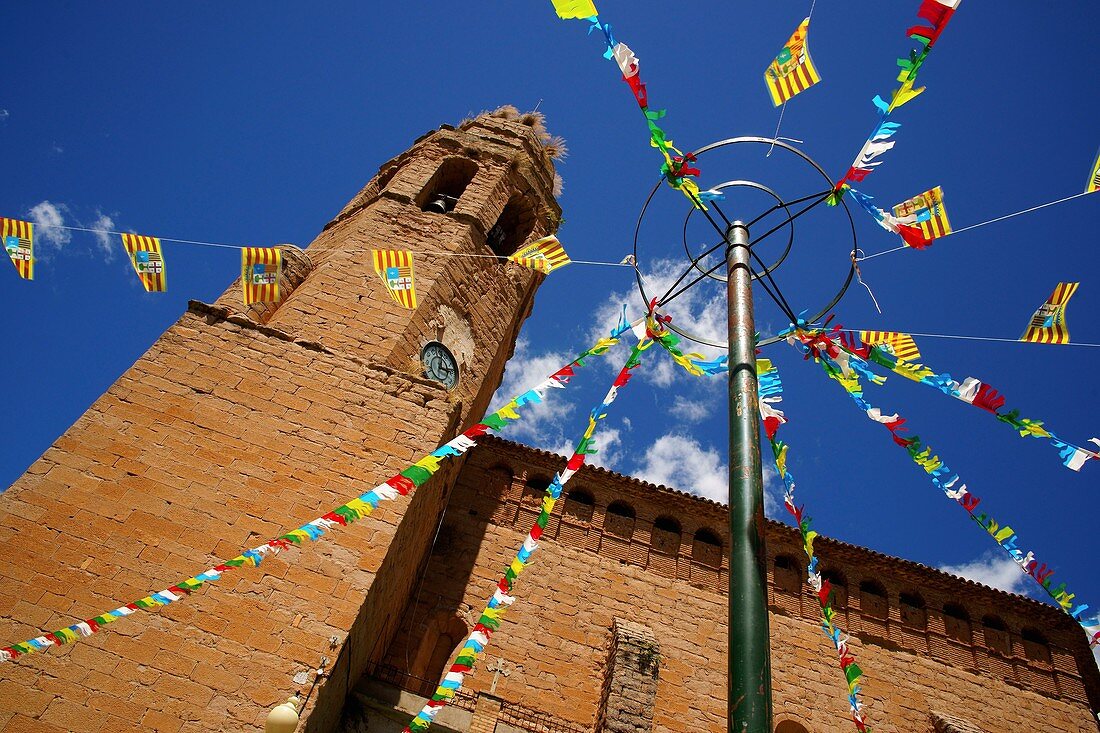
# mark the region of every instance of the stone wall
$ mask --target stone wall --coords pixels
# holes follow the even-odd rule
[[[724,506],[596,468],[584,468],[570,484],[562,513],[549,522],[537,560],[517,581],[516,600],[487,654],[504,657],[515,670],[495,691],[506,701],[534,706],[567,723],[595,728],[609,672],[607,656],[615,618],[651,627],[662,648],[652,727],[659,731],[725,731],[726,605]],[[1047,605],[994,590],[916,564],[820,537],[815,546],[838,592],[839,623],[853,635],[852,644],[865,676],[863,697],[876,731],[933,731],[932,711],[946,711],[989,731],[1097,731],[1089,700],[1096,702],[1100,677],[1080,631],[1063,613]],[[443,526],[446,545],[435,549],[423,587],[385,659],[401,669],[407,652],[415,650],[432,615],[457,614],[473,618],[533,521],[535,492],[565,459],[496,439],[487,439],[471,453],[451,499]],[[792,527],[769,521],[767,537],[776,723],[790,723],[783,730],[835,731],[849,726],[843,678],[830,642],[820,633],[817,601],[806,589],[799,539]],[[492,675],[480,669],[467,678],[472,693],[488,689]]]

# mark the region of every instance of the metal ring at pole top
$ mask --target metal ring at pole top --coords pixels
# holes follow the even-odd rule
[[[813,167],[822,177],[831,189],[834,184],[824,169],[805,153],[781,140],[754,136],[740,136],[715,142],[702,147],[692,153],[697,158],[708,152],[728,146],[747,143],[773,146],[794,154]],[[663,179],[656,183],[645,200],[637,220],[633,242],[636,282],[644,303],[651,303],[651,296],[646,291],[639,267],[638,247],[641,225],[647,210],[657,191],[664,183]],[[856,267],[853,259],[846,279],[831,301],[808,321],[817,322],[839,303],[854,279]],[[718,342],[693,333],[674,323],[667,323],[668,327],[681,336],[697,343],[724,350],[729,347],[726,343]],[[745,186],[764,191],[774,197],[791,218],[788,206],[784,200],[767,187],[753,181],[730,181],[717,187]],[[793,244],[793,221],[787,221],[791,228],[788,246],[778,260],[762,272],[753,271],[753,279],[757,279],[775,270],[785,261]],[[840,203],[847,217],[852,237],[852,252],[858,248],[858,240],[853,217],[845,201],[841,198]],[[778,335],[773,335],[760,339],[760,347],[776,343],[782,339]],[[688,255],[691,265],[688,270],[699,269],[698,260]],[[725,281],[724,277],[710,276]],[[685,218],[685,240],[687,222]]]

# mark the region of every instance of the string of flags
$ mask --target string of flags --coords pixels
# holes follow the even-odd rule
[[[501,430],[521,418],[521,412],[528,406],[542,402],[553,389],[564,389],[575,374],[575,369],[585,366],[590,357],[601,356],[620,341],[617,332],[609,338],[601,338],[595,344],[535,386],[522,393],[466,431],[372,489],[325,514],[275,539],[270,540],[206,571],[128,604],[61,629],[0,649],[0,662],[12,661],[22,656],[43,651],[52,646],[67,645],[98,632],[105,626],[140,610],[150,610],[176,602],[209,583],[219,581],[224,573],[243,566],[258,567],[266,555],[319,539],[326,531],[346,526],[371,514],[383,502],[410,494],[429,480],[447,459],[460,456],[476,445],[475,438]]]
[[[241,277],[242,299],[244,305],[281,303],[283,295],[281,288],[283,260],[281,248],[241,247]],[[147,292],[167,292],[166,265],[160,237],[121,232],[122,244],[136,275]],[[415,310],[417,304],[412,250],[371,250],[375,271],[380,277],[386,290],[397,304]],[[20,278],[34,280],[34,223],[0,216],[0,239]],[[506,259],[544,274],[549,273],[572,262],[558,239],[552,235],[536,240]]]
[[[605,58],[617,64],[644,116],[650,133],[650,144],[660,152],[664,160],[661,170],[664,180],[672,187],[684,194],[696,208],[706,210],[705,202],[723,196],[719,191],[701,191],[696,180],[702,171],[692,166],[697,160],[692,153],[684,153],[675,147],[657,121],[665,117],[667,110],[650,108],[646,86],[639,74],[640,62],[629,46],[616,40],[610,24],[600,20],[597,9],[591,0],[551,0],[559,18],[585,20],[590,23],[588,33],[599,30],[604,37],[606,45]]]
[[[991,386],[973,377],[966,377],[961,383],[953,379],[949,373],[938,373],[923,364],[905,360],[882,345],[873,345],[865,340],[861,344],[850,332],[834,331],[833,336],[835,342],[838,332],[841,352],[836,358],[847,361],[877,383],[881,383],[881,379],[872,375],[865,365],[870,362],[886,368],[901,376],[923,385],[934,388],[946,395],[989,412],[1001,422],[1010,426],[1022,437],[1046,439],[1057,449],[1065,467],[1078,472],[1088,460],[1100,459],[1100,454],[1062,440],[1040,421],[1021,417],[1019,410],[1003,411],[1006,398]],[[1092,438],[1090,442],[1100,445],[1100,439]]]
[[[837,652],[840,666],[846,680],[849,708],[854,725],[859,733],[869,733],[871,729],[862,710],[863,706],[859,699],[860,683],[863,674],[848,643],[849,638],[836,623],[836,613],[832,603],[832,591],[829,581],[823,578],[818,568],[819,562],[812,545],[818,533],[812,529],[812,520],[795,501],[795,480],[787,469],[788,446],[777,437],[778,428],[789,421],[778,407],[783,398],[783,386],[778,371],[769,359],[756,359],[759,408],[766,436],[772,449],[777,472],[784,484],[784,505],[793,518],[802,538],[803,548],[808,560],[807,581],[814,590],[822,612],[822,630],[833,644]]]
[[[915,87],[917,75],[927,59],[932,49],[960,4],[962,0],[923,0],[916,14],[931,25],[909,27],[907,35],[920,44],[920,48],[911,50],[908,57],[898,59],[900,87],[893,92],[889,102],[877,95],[872,101],[878,112],[878,121],[847,172],[836,184],[829,200],[830,205],[837,205],[846,191],[884,228],[901,236],[906,245],[919,249],[929,246],[937,231],[936,223],[946,224],[946,215],[943,211],[943,194],[938,187],[896,206],[895,212],[908,210],[910,202],[917,202],[920,208],[904,213],[888,213],[874,205],[872,197],[858,192],[851,184],[861,182],[883,162],[880,158],[895,146],[894,136],[901,125],[891,119],[893,112],[914,99],[924,91],[924,87]],[[935,236],[943,236],[951,231],[947,231]]]
[[[630,355],[601,403],[591,411],[587,428],[578,443],[564,470],[555,476],[543,496],[540,512],[523,543],[497,583],[495,590],[463,645],[433,695],[405,728],[403,733],[422,733],[428,729],[438,714],[454,697],[495,631],[499,629],[503,615],[514,602],[514,582],[530,563],[532,555],[539,548],[539,541],[564,487],[584,464],[587,456],[598,452],[594,444],[594,435],[599,421],[605,418],[620,389],[629,382],[633,371],[640,363],[640,353],[652,345],[652,341],[640,340],[633,348]],[[620,332],[617,328],[611,335],[615,339]]]
[[[809,329],[803,321],[784,332],[787,341],[799,349],[807,359],[812,358],[821,365],[826,374],[840,385],[867,417],[887,428],[896,444],[906,450],[912,460],[929,475],[932,483],[967,511],[971,518],[989,534],[1027,576],[1033,579],[1054,601],[1061,609],[1081,626],[1088,636],[1090,645],[1100,645],[1100,612],[1087,613],[1090,607],[1084,603],[1074,605],[1075,594],[1068,592],[1065,582],[1053,587],[1053,570],[1038,561],[1033,551],[1025,552],[1017,547],[1018,536],[1010,526],[1001,523],[985,513],[974,514],[981,501],[937,455],[916,436],[903,436],[905,420],[897,414],[887,415],[864,398],[860,377],[866,377],[874,384],[883,384],[884,378],[871,371],[866,361],[837,343],[835,329],[832,336],[819,329]],[[983,394],[982,385],[975,388],[975,394]],[[996,393],[986,388],[984,394]]]
[[[810,18],[806,17],[794,32],[780,52],[765,71],[764,78],[774,106],[779,107],[798,94],[822,80],[809,54],[808,37]]]

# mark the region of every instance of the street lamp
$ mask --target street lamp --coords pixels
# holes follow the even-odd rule
[[[265,733],[294,733],[299,721],[299,708],[301,701],[298,696],[294,695],[281,704],[272,709],[265,721]]]

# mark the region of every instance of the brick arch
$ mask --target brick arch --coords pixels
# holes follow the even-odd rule
[[[1011,656],[1011,637],[1007,626],[1001,617],[994,614],[984,615],[981,621],[986,649],[1007,657]]]
[[[1029,660],[1049,664],[1051,661],[1051,651],[1048,639],[1044,634],[1034,627],[1023,627],[1020,632],[1020,636],[1023,643],[1025,657]]]
[[[515,194],[508,201],[497,220],[486,235],[486,243],[493,252],[500,257],[505,257],[516,252],[524,244],[535,228],[537,214],[533,202],[524,194]]]
[[[810,730],[804,725],[802,723],[792,719],[786,719],[777,723],[774,733],[810,733]]]
[[[914,628],[925,629],[928,622],[927,605],[922,596],[914,591],[904,591],[899,594],[899,605],[903,624]]]
[[[780,553],[773,558],[773,580],[776,588],[789,594],[798,594],[801,587],[801,566],[794,554]]]
[[[840,570],[833,568],[826,568],[821,571],[821,575],[824,580],[829,582],[831,589],[831,598],[834,608],[842,608],[848,606],[848,583],[846,575]]]
[[[605,512],[604,529],[606,533],[624,540],[630,540],[633,536],[636,520],[636,512],[632,505],[622,500],[616,500],[610,503]]]
[[[973,640],[970,614],[965,607],[958,603],[950,602],[943,605],[945,633],[951,639],[970,646]]]
[[[884,586],[877,580],[868,579],[860,582],[859,588],[860,600],[860,608],[862,615],[882,619],[888,618],[889,601],[887,592]]]
[[[422,637],[409,672],[412,676],[431,681],[441,679],[446,664],[464,641],[469,632],[469,628],[464,620],[454,612],[440,611],[432,619]]]
[[[479,169],[478,164],[469,158],[457,157],[449,157],[444,159],[416,198],[415,202],[419,209],[424,210],[438,200],[441,195],[449,198],[446,204],[447,212],[453,211],[468,186],[476,175]]]
[[[653,550],[666,555],[675,555],[679,553],[682,542],[682,528],[680,522],[672,516],[666,515],[660,515],[654,520],[651,535],[651,546]]]

